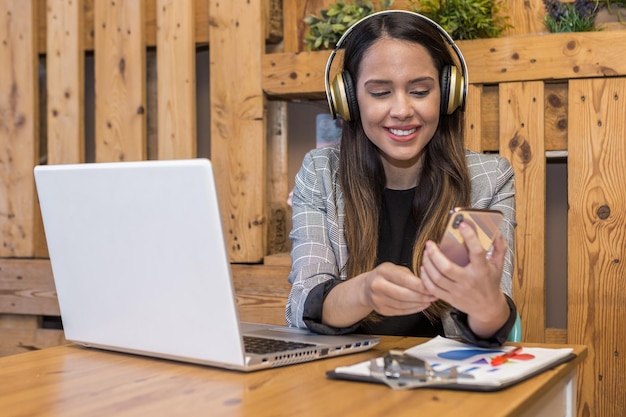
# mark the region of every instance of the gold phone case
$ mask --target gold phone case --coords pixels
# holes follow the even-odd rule
[[[466,266],[469,262],[469,255],[463,239],[458,228],[460,223],[464,222],[474,229],[484,249],[488,252],[490,251],[496,231],[500,228],[503,218],[502,212],[496,210],[455,208],[450,214],[446,229],[440,243],[440,250],[452,261],[461,266]]]

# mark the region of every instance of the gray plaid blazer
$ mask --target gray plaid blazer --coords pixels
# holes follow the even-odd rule
[[[325,281],[338,278],[343,280],[347,279],[344,269],[348,255],[344,233],[344,222],[345,212],[343,194],[338,180],[339,150],[336,146],[312,150],[306,154],[301,168],[296,177],[292,200],[293,224],[290,236],[292,243],[292,269],[288,279],[293,284],[286,307],[286,320],[289,326],[306,327],[302,317],[306,299],[311,289]],[[506,295],[512,296],[512,282],[514,247],[515,210],[514,195],[514,174],[508,160],[497,155],[488,155],[467,151],[466,156],[471,178],[471,203],[473,208],[488,208],[502,211],[505,219],[501,230],[508,243],[508,248],[500,287]],[[447,336],[457,336],[458,332],[454,323],[449,317],[443,317],[443,324]]]

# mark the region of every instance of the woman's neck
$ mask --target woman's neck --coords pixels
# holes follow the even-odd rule
[[[386,188],[396,190],[404,190],[413,188],[417,186],[422,167],[422,158],[410,164],[408,160],[406,164],[391,163],[383,158],[382,162],[385,173],[386,181]]]

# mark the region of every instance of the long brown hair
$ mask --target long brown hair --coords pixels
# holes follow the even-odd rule
[[[346,267],[348,279],[376,267],[379,235],[379,222],[386,179],[379,152],[365,134],[359,114],[344,125],[340,147],[339,177],[345,199],[345,235],[349,254]],[[450,209],[456,206],[468,206],[470,202],[470,181],[463,143],[463,112],[458,110],[449,115],[441,114],[437,131],[423,151],[421,172],[413,203],[412,213],[417,229],[413,249],[412,270],[416,274],[421,264],[423,251],[427,240],[437,241],[441,238]],[[383,37],[405,40],[422,45],[430,54],[440,75],[445,65],[455,65],[451,54],[440,33],[429,24],[415,16],[403,13],[389,13],[370,18],[357,26],[345,43],[344,68],[356,83],[360,74],[360,67],[363,56],[373,43]],[[431,320],[440,316],[450,306],[438,300],[425,313]]]

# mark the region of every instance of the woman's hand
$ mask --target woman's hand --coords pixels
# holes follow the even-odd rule
[[[389,316],[409,315],[425,310],[436,298],[427,290],[422,281],[411,272],[408,268],[387,262],[379,265],[365,276],[363,293],[365,302],[373,310],[382,315]]]
[[[500,232],[496,234],[493,251],[488,257],[474,230],[465,223],[461,223],[459,228],[469,252],[470,263],[464,267],[459,266],[447,258],[433,241],[427,242],[420,274],[423,283],[428,292],[450,304],[468,315],[469,324],[475,334],[482,337],[489,337],[502,327],[509,317],[509,308],[504,295],[500,289],[500,281],[502,273],[507,245]]]
[[[415,276],[408,268],[387,262],[379,265],[371,271],[361,274],[334,287],[329,293],[324,301],[322,319],[324,324],[336,327],[348,327],[368,316],[373,311],[386,316],[408,315],[419,312],[429,307],[436,299],[425,287],[421,279]]]

